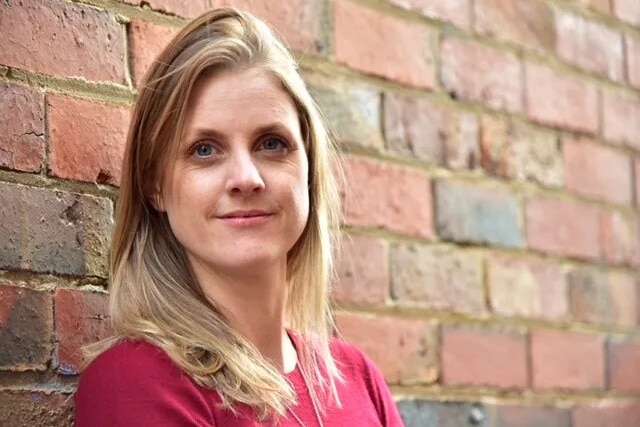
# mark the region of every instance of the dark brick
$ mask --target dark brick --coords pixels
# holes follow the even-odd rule
[[[73,415],[74,405],[73,395],[65,393],[56,392],[26,391],[2,391],[0,394],[0,425],[9,427],[32,427],[39,426],[72,427],[74,417]]]
[[[397,403],[406,426],[407,427],[489,427],[487,420],[486,411],[483,405],[478,403],[448,402],[436,402],[421,400],[403,400]]]
[[[488,408],[487,410],[492,427],[571,427],[571,412],[567,409],[539,406],[507,405],[496,405]]]

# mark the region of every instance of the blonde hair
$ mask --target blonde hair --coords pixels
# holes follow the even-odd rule
[[[249,342],[232,329],[216,307],[208,300],[189,269],[184,250],[171,231],[166,215],[153,208],[149,198],[162,178],[162,173],[181,135],[191,91],[196,82],[205,75],[241,68],[260,67],[277,78],[291,97],[297,109],[309,164],[310,213],[305,229],[287,256],[287,277],[288,295],[285,312],[289,327],[296,332],[302,344],[298,349],[300,367],[316,397],[328,397],[339,403],[335,384],[342,378],[329,350],[329,339],[333,326],[328,295],[332,273],[333,245],[331,229],[337,226],[338,195],[332,178],[330,161],[332,142],[320,114],[298,71],[294,58],[263,21],[247,13],[229,8],[209,12],[192,21],[167,46],[147,73],[138,95],[127,140],[115,226],[111,250],[110,277],[110,312],[114,336],[102,344],[103,349],[125,338],[143,339],[161,348],[198,384],[217,390],[225,407],[234,411],[236,404],[246,404],[255,409],[259,419],[284,414],[288,406],[295,402],[295,394],[286,378]]]

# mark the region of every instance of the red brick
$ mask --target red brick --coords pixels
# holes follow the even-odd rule
[[[0,19],[3,35],[0,39],[0,63],[10,66],[57,76],[80,76],[90,80],[125,83],[124,36],[121,25],[117,21],[114,15],[92,8],[55,0],[23,0],[5,2]]]
[[[404,8],[415,11],[427,17],[443,21],[449,22],[457,26],[467,28],[470,26],[471,8],[470,0],[453,0],[443,1],[421,0],[390,0],[391,3]]]
[[[635,181],[634,179],[635,185],[635,202],[636,208],[640,208],[640,158],[634,160],[634,173]]]
[[[640,38],[627,33],[625,36],[625,40],[627,57],[627,74],[629,83],[636,88],[640,88]]]
[[[475,0],[475,31],[480,34],[532,48],[539,51],[552,51],[555,43],[554,15],[550,7],[544,3],[526,0]]]
[[[600,237],[602,249],[602,256],[608,263],[617,265],[622,264],[633,267],[640,266],[640,224],[637,217],[623,214],[617,211],[602,211],[600,218]]]
[[[608,15],[612,13],[611,3],[610,0],[581,0],[581,3],[589,9],[593,10],[600,13]]]
[[[627,205],[632,203],[633,195],[631,161],[628,155],[620,151],[590,141],[565,138],[563,142],[563,150],[565,177],[566,185],[569,190],[585,196],[597,198],[614,203]]]
[[[129,48],[131,52],[132,72],[136,86],[139,86],[145,74],[156,58],[168,44],[176,34],[178,30],[174,28],[161,26],[143,20],[133,19],[129,25]]]
[[[335,54],[338,61],[352,68],[413,86],[432,89],[435,85],[435,70],[430,45],[431,32],[421,25],[399,19],[365,7],[360,6],[344,0],[337,0],[334,4],[334,20]]]
[[[476,116],[421,99],[401,96],[387,93],[384,99],[384,126],[387,148],[394,153],[431,164],[446,165],[451,169],[472,169],[477,167],[479,158],[478,131],[479,125]]]
[[[505,316],[518,316],[536,318],[548,320],[562,320],[566,319],[568,312],[567,289],[567,279],[562,267],[545,261],[508,255],[494,254],[488,258],[487,271],[487,280],[489,287],[491,307],[494,313]]]
[[[491,117],[486,116],[482,118],[480,135],[481,161],[482,168],[490,174],[521,181],[530,180],[549,186],[556,187],[562,185],[564,178],[562,163],[562,157],[558,142],[558,138],[554,133],[537,130],[525,125],[512,121],[507,122]]]
[[[338,328],[345,338],[361,347],[366,354],[370,357],[382,371],[388,382],[395,383],[426,383],[435,381],[437,374],[437,347],[436,328],[431,322],[419,319],[385,316],[371,316],[352,314],[339,314],[336,319]]]
[[[429,238],[434,235],[433,230],[431,186],[429,178],[421,172],[384,163],[352,156],[345,156],[342,162],[345,174],[345,180],[342,184],[342,191],[344,220],[347,225],[376,228],[384,228],[398,233]],[[404,183],[398,187],[389,185],[389,183]],[[411,209],[406,208],[411,205]]]
[[[30,88],[6,83],[0,83],[0,166],[27,172],[38,172],[42,167],[45,153],[44,132],[44,95],[38,91]]]
[[[621,20],[632,25],[640,26],[640,3],[636,0],[612,0],[614,12],[616,17]]]
[[[452,97],[482,103],[493,109],[502,110],[509,112],[521,112],[523,108],[522,65],[517,57],[513,54],[500,52],[476,42],[446,37],[441,45],[442,79],[444,86]],[[473,73],[468,72],[472,69]]]
[[[605,377],[604,354],[604,343],[602,337],[591,334],[563,331],[533,331],[531,335],[531,356],[533,388],[539,390],[564,389],[601,390],[604,386]]]
[[[47,392],[41,391],[4,390],[0,392],[0,420],[3,420],[3,426],[22,427],[43,426],[72,427],[74,423],[74,402],[73,395],[52,391]]]
[[[610,342],[608,347],[609,355],[608,359],[609,365],[609,388],[614,391],[636,393],[640,392],[640,371],[637,366],[640,366],[640,343],[634,342]]]
[[[351,235],[343,235],[341,256],[337,264],[338,280],[332,292],[333,299],[342,302],[346,302],[370,304],[381,304],[386,302],[390,295],[388,249],[386,243],[379,239],[371,237]]]
[[[490,407],[489,426],[494,427],[571,427],[571,413],[569,409],[552,407],[540,406],[508,405],[498,405]]]
[[[122,159],[125,145],[130,113],[129,108],[103,104],[56,95],[48,95],[50,137],[51,141],[51,172],[58,177],[119,185]]]
[[[55,296],[55,319],[58,345],[57,350],[57,371],[65,375],[76,374],[81,370],[84,360],[82,347],[107,337],[109,332],[108,299],[107,294],[94,293],[67,289],[57,289]]]
[[[640,149],[640,100],[629,97],[609,91],[603,90],[603,134],[605,138],[614,141],[620,141],[636,149]]]
[[[267,1],[261,0],[212,0],[213,7],[221,7],[225,6],[238,7],[254,14],[267,22],[292,49],[305,52],[324,52],[327,48],[327,36],[324,32],[323,18],[325,14],[325,2],[314,0]]]
[[[589,405],[581,405],[575,408],[573,412],[573,427],[630,427],[640,425],[640,403],[623,404],[606,402],[597,402]]]
[[[599,215],[598,209],[594,206],[572,201],[541,196],[527,200],[525,217],[527,241],[530,248],[555,255],[568,256],[586,259],[597,259],[600,255],[599,233],[598,229]]]
[[[151,9],[187,18],[194,18],[210,9],[209,0],[191,0],[187,1],[181,0],[120,0],[126,3],[140,6],[144,5],[148,5]]]
[[[527,116],[535,121],[553,126],[591,133],[595,133],[598,128],[598,94],[594,85],[562,73],[542,65],[526,63],[526,84]]]
[[[442,374],[441,379],[442,383],[448,386],[452,385],[487,386],[503,389],[522,389],[527,386],[526,347],[526,341],[524,335],[517,333],[512,333],[474,329],[466,327],[443,327],[442,336],[441,363]]]
[[[2,344],[0,348],[0,369],[7,369],[13,371],[20,371],[33,370],[40,371],[45,370],[51,354],[53,330],[53,310],[51,294],[47,292],[33,290],[16,286],[0,285],[0,334],[2,338]]]
[[[482,257],[478,252],[453,249],[449,247],[414,245],[393,245],[391,255],[391,278],[392,296],[400,305],[424,307],[445,310],[451,310],[476,314],[485,312],[485,297],[483,284]]]
[[[557,41],[556,52],[560,58],[572,64],[584,69],[604,76],[611,80],[622,81],[624,74],[623,68],[624,62],[622,37],[619,32],[603,25],[566,12],[556,11],[556,23]]]

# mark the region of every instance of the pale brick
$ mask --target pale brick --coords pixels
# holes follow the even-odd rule
[[[129,123],[130,112],[128,108],[103,104],[57,95],[49,95],[48,99],[51,152],[51,173],[58,177],[118,185],[120,180],[121,166]]]
[[[488,258],[487,271],[487,279],[492,311],[497,314],[505,316],[518,316],[558,321],[567,319],[568,309],[567,295],[568,291],[566,275],[562,267],[548,262],[521,257],[495,254]]]
[[[600,13],[608,15],[612,13],[611,3],[610,0],[581,0],[580,3],[590,9]]]
[[[625,22],[636,26],[640,26],[640,3],[636,0],[611,0],[613,4],[614,13],[617,18]]]
[[[600,238],[601,242],[603,259],[608,263],[618,265],[622,264],[634,267],[640,266],[640,222],[636,216],[626,215],[618,211],[603,211],[600,217]]]
[[[162,51],[176,34],[178,30],[176,28],[161,26],[143,20],[133,19],[129,25],[129,48],[131,53],[131,57],[133,77],[136,86],[139,86],[145,74]]]
[[[441,380],[444,385],[488,386],[501,389],[522,389],[526,387],[528,382],[527,373],[526,340],[524,334],[475,329],[470,327],[448,327],[443,327],[442,333],[441,364],[442,373]]]
[[[44,95],[36,90],[21,86],[0,82],[0,166],[27,172],[39,172],[43,165],[45,154],[44,129]]]
[[[546,186],[555,187],[562,185],[564,181],[564,174],[562,162],[562,156],[557,136],[550,132],[535,130],[528,126],[511,121],[506,122],[485,115],[481,122],[480,142],[481,150],[481,164],[484,169],[491,174],[520,181],[534,181]]]
[[[332,291],[333,298],[338,301],[365,304],[383,304],[389,298],[390,292],[388,250],[386,243],[380,239],[371,237],[351,235],[343,235],[342,239],[341,254],[337,264],[338,281]]]
[[[394,245],[391,249],[391,286],[393,298],[402,305],[423,307],[472,313],[481,313],[485,311],[485,300],[483,284],[482,259],[478,252],[465,251],[444,247],[417,245]]]
[[[57,0],[6,0],[3,4],[0,16],[0,26],[2,33],[0,40],[0,63],[10,66],[57,76],[76,76],[95,81],[109,81],[121,84],[125,82],[125,72],[124,31],[114,15],[94,8]]]
[[[457,111],[453,109],[421,99],[400,96],[387,93],[384,98],[384,132],[387,143],[387,148],[394,153],[422,161],[426,163],[441,165],[445,164],[452,169],[472,169],[476,167],[479,158],[478,135],[478,122],[475,115]]]
[[[441,46],[442,73],[441,78],[445,88],[453,98],[483,103],[492,109],[501,110],[514,113],[523,111],[522,65],[517,57],[513,54],[500,52],[476,42],[446,37]]]
[[[471,14],[471,0],[450,0],[444,1],[422,0],[388,0],[393,4],[406,9],[415,11],[427,17],[451,23],[460,27],[467,28],[470,26]]]
[[[485,243],[513,247],[520,247],[524,245],[523,231],[520,221],[520,212],[518,200],[515,195],[505,190],[480,186],[461,182],[438,181],[435,188],[437,228],[438,234],[444,239],[465,242]]]
[[[532,380],[534,389],[539,390],[569,389],[586,390],[603,390],[605,381],[604,340],[599,335],[564,331],[533,331],[531,335],[531,354]]]
[[[474,4],[475,8],[475,30],[480,34],[492,37],[501,40],[511,42],[541,51],[552,51],[555,43],[554,15],[552,9],[544,2],[525,0],[476,0]]]
[[[640,99],[633,98],[607,90],[603,90],[603,136],[607,139],[624,143],[635,149],[640,150]]]
[[[342,161],[345,179],[342,183],[343,214],[345,223],[354,226],[374,228],[384,228],[398,233],[429,238],[434,236],[433,228],[432,209],[431,182],[428,177],[422,172],[359,157],[351,156],[345,156]],[[396,188],[388,184],[395,182],[404,184]],[[411,205],[411,209],[406,208]]]
[[[431,31],[422,25],[386,15],[381,12],[343,0],[338,0],[333,4],[334,18],[335,55],[337,60],[354,69],[420,88],[433,88],[435,84],[435,68],[430,46]]]
[[[623,41],[620,33],[608,27],[573,14],[561,11],[556,11],[556,23],[557,41],[556,52],[560,58],[572,64],[584,69],[604,76],[611,80],[622,81],[624,75],[623,66],[624,62],[623,51]]]
[[[545,124],[573,130],[594,133],[598,130],[598,94],[595,86],[588,82],[562,73],[542,65],[531,63],[526,63],[526,86],[527,114],[530,119]]]
[[[435,381],[437,374],[437,337],[435,325],[431,322],[416,318],[404,318],[396,316],[372,316],[352,314],[338,314],[336,321],[339,331],[347,340],[356,343],[370,357],[382,371],[388,382],[408,384],[415,383],[427,383]]]
[[[628,205],[632,203],[633,195],[631,161],[628,155],[620,151],[590,141],[565,138],[563,142],[563,151],[566,185],[569,190],[585,196],[597,198],[613,203]]]
[[[640,159],[635,159],[634,162],[634,174],[635,180],[634,178],[635,188],[635,204],[636,208],[640,209]]]
[[[593,206],[572,201],[541,196],[527,200],[525,213],[527,243],[530,248],[555,255],[568,256],[586,259],[597,259],[600,255],[599,232],[598,228],[599,212],[597,208]]]
[[[627,33],[625,36],[625,40],[627,57],[627,77],[630,84],[636,88],[640,88],[640,38]]]

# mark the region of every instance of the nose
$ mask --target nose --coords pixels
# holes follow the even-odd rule
[[[227,192],[231,194],[247,195],[264,190],[265,184],[262,175],[250,153],[241,152],[237,152],[232,156],[232,160],[229,164],[229,168],[226,185]]]

